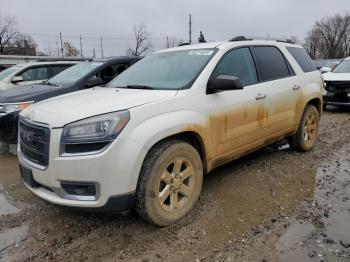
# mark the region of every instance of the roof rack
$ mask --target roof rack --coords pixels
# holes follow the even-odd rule
[[[237,36],[229,40],[229,42],[240,41],[254,40],[252,39],[248,39],[244,36]]]
[[[244,36],[237,36],[229,40],[229,42],[240,41],[258,40],[269,40],[278,42],[282,42],[291,44],[295,44],[295,42],[293,40],[289,39],[272,38],[268,37],[257,37],[247,38]]]

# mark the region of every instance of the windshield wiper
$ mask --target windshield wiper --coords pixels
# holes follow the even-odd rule
[[[47,82],[44,82],[44,84],[51,86],[59,87],[59,85],[51,83],[49,81],[45,81]]]
[[[151,90],[155,89],[154,87],[143,85],[127,85],[126,88],[135,89],[146,89]]]

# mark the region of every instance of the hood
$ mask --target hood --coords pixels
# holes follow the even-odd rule
[[[41,84],[37,84],[35,85],[19,86],[15,86],[4,91],[0,93],[0,103],[15,103],[19,102],[38,101],[39,101],[52,96],[49,96],[50,93],[55,93],[59,90],[64,88],[58,88],[54,86],[52,86]]]
[[[329,72],[322,75],[325,82],[326,81],[350,81],[350,73],[337,73]]]
[[[122,89],[98,87],[82,91],[71,93],[43,101],[35,104],[21,112],[21,116],[31,119],[33,121],[49,124],[51,127],[56,128],[62,127],[67,124],[78,120],[106,113],[127,109],[149,103],[172,97],[176,95],[177,91],[171,90],[153,90],[131,89]]]

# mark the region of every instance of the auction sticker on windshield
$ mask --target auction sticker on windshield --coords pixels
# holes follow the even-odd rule
[[[189,52],[188,55],[204,55],[209,56],[215,51],[211,50],[193,50]]]

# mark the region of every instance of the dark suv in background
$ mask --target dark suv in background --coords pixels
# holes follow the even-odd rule
[[[18,116],[20,111],[34,103],[50,98],[64,94],[93,87],[99,85],[104,85],[140,59],[139,57],[118,57],[105,60],[98,60],[86,62],[82,62],[69,68],[43,83],[19,87],[15,87],[0,93],[0,142],[3,142],[13,144],[17,143],[17,134]]]

